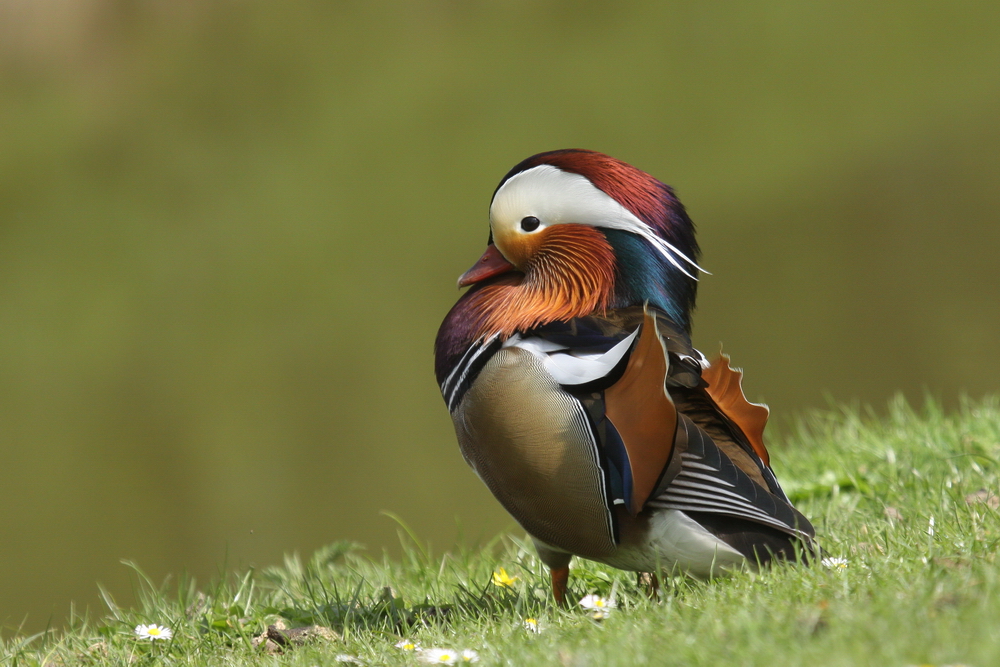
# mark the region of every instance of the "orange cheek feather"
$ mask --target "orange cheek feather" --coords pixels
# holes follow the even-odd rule
[[[514,230],[503,230],[499,232],[494,231],[494,243],[501,251],[506,259],[512,263],[519,270],[524,271],[529,258],[535,254],[542,242],[544,237],[552,228],[548,228],[536,234],[521,234]]]
[[[496,235],[494,239],[506,258],[526,274],[522,281],[506,281],[484,288],[482,303],[485,309],[479,334],[484,337],[498,332],[502,338],[554,321],[563,321],[605,310],[611,301],[614,289],[615,259],[613,251],[602,232],[592,227],[575,224],[562,224],[547,228],[537,234],[523,235],[512,233]]]

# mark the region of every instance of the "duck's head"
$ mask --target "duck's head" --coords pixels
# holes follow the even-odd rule
[[[534,297],[514,299],[510,290],[505,290],[505,309],[518,306],[552,314],[541,319],[566,319],[599,310],[651,303],[667,312],[686,330],[695,300],[698,250],[692,223],[671,189],[650,175],[623,162],[595,151],[571,149],[540,153],[521,162],[508,172],[496,189],[490,207],[490,238],[487,250],[477,263],[459,279],[459,285],[504,283]]]

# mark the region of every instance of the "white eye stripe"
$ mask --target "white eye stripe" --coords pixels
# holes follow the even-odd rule
[[[494,196],[490,211],[491,223],[511,226],[518,224],[524,217],[532,216],[549,225],[570,222],[595,225],[600,221],[607,220],[634,218],[630,212],[591,184],[585,177],[563,171],[550,165],[539,165],[516,175],[507,180]]]
[[[596,187],[582,175],[565,172],[551,165],[539,165],[511,177],[497,191],[490,206],[490,221],[494,232],[513,229],[520,232],[520,221],[527,216],[537,217],[543,223],[538,227],[567,223],[582,224],[631,232],[647,240],[675,267],[689,277],[696,278],[682,265],[682,261],[698,271],[706,272],[678,249],[654,233],[649,227],[613,198]]]

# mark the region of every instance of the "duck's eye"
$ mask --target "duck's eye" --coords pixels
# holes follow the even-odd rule
[[[526,232],[531,232],[537,229],[540,224],[540,220],[536,217],[532,216],[528,216],[521,219],[520,225],[521,229]]]

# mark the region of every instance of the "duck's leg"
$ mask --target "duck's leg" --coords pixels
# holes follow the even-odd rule
[[[637,583],[640,587],[645,586],[647,594],[650,599],[659,600],[660,584],[657,574],[654,572],[637,572]]]
[[[566,604],[565,596],[567,588],[569,573],[569,566],[558,568],[551,568],[550,572],[553,596],[557,604],[564,607]]]
[[[532,537],[533,542],[540,559],[550,570],[552,590],[555,601],[563,607],[566,603],[565,596],[567,591],[569,572],[569,565],[572,558],[572,554],[554,548]]]

